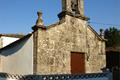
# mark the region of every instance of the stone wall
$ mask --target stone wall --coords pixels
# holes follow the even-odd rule
[[[87,47],[86,62],[86,69],[87,73],[101,72],[102,70],[100,69],[105,68],[106,64],[105,53],[105,42],[103,39],[102,41],[100,37],[99,39],[99,36],[95,34],[96,32],[95,33],[89,25],[87,28]]]
[[[38,29],[37,48],[37,66],[36,68],[37,74],[70,74],[71,72],[71,52],[81,52],[85,53],[86,57],[86,72],[98,72],[101,70],[99,69],[103,67],[104,62],[103,62],[105,59],[104,55],[101,54],[102,48],[99,47],[102,47],[102,43],[104,45],[98,37],[88,28],[87,27],[87,21],[73,17],[66,15],[64,19],[63,18],[64,22],[62,23],[58,23],[51,26],[48,26],[50,27],[46,29],[48,30],[42,29]],[[97,63],[96,60],[99,60]]]
[[[37,73],[40,74],[63,74],[63,73],[65,74],[70,73],[70,56],[69,47],[71,47],[71,43],[66,43],[65,41],[69,42],[70,41],[64,38],[69,36],[66,36],[67,32],[63,31],[65,30],[65,23],[64,23],[60,25],[57,25],[53,28],[48,29],[50,30],[39,30],[38,33],[38,44],[37,59]]]
[[[4,48],[0,50],[0,53],[1,61],[0,61],[2,66],[0,66],[1,69],[0,72],[2,72],[14,74],[23,74],[21,75],[33,74],[33,36],[30,34],[28,35],[23,38],[20,39],[22,40],[19,40]]]

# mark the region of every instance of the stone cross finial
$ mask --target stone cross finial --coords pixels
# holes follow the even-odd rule
[[[103,39],[104,37],[104,30],[102,29],[100,29],[100,35]]]
[[[36,26],[39,26],[44,25],[42,18],[42,12],[39,11],[37,12],[38,18],[36,22]]]

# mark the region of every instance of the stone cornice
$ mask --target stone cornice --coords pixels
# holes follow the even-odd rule
[[[62,11],[62,12],[58,14],[58,16],[60,20],[64,17],[66,16],[64,15],[67,15],[78,18],[84,20],[88,21],[90,19],[88,17],[80,15],[81,14],[75,14],[71,12],[67,11]]]
[[[46,30],[47,29],[44,25],[40,25],[38,26],[36,25],[31,28],[35,31],[39,29]]]

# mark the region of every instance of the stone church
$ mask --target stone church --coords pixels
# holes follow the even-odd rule
[[[105,50],[105,39],[94,30],[91,25],[88,24],[88,18],[84,14],[84,0],[62,0],[62,11],[58,14],[59,20],[59,21],[54,24],[48,25],[50,26],[45,26],[43,21],[42,18],[42,13],[40,12],[36,13],[38,14],[38,18],[36,22],[36,25],[32,27],[33,31],[33,32],[19,39],[0,49],[0,72],[4,72],[14,74],[21,74],[25,75],[30,74],[39,74],[43,75],[50,74],[70,74],[89,73],[93,73],[102,72],[102,68],[103,69],[106,67]]]

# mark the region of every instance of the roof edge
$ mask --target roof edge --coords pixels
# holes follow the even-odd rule
[[[0,48],[0,52],[5,49],[10,47],[21,41],[26,38],[30,37],[32,34],[31,32],[30,34],[28,34],[25,36],[19,39],[14,42],[13,42],[8,45],[4,47]]]
[[[92,27],[92,26],[88,24],[88,28],[101,40],[103,41],[107,41],[107,39],[102,38]]]
[[[12,37],[17,38],[21,38],[25,36],[24,34],[0,34],[0,36]]]

